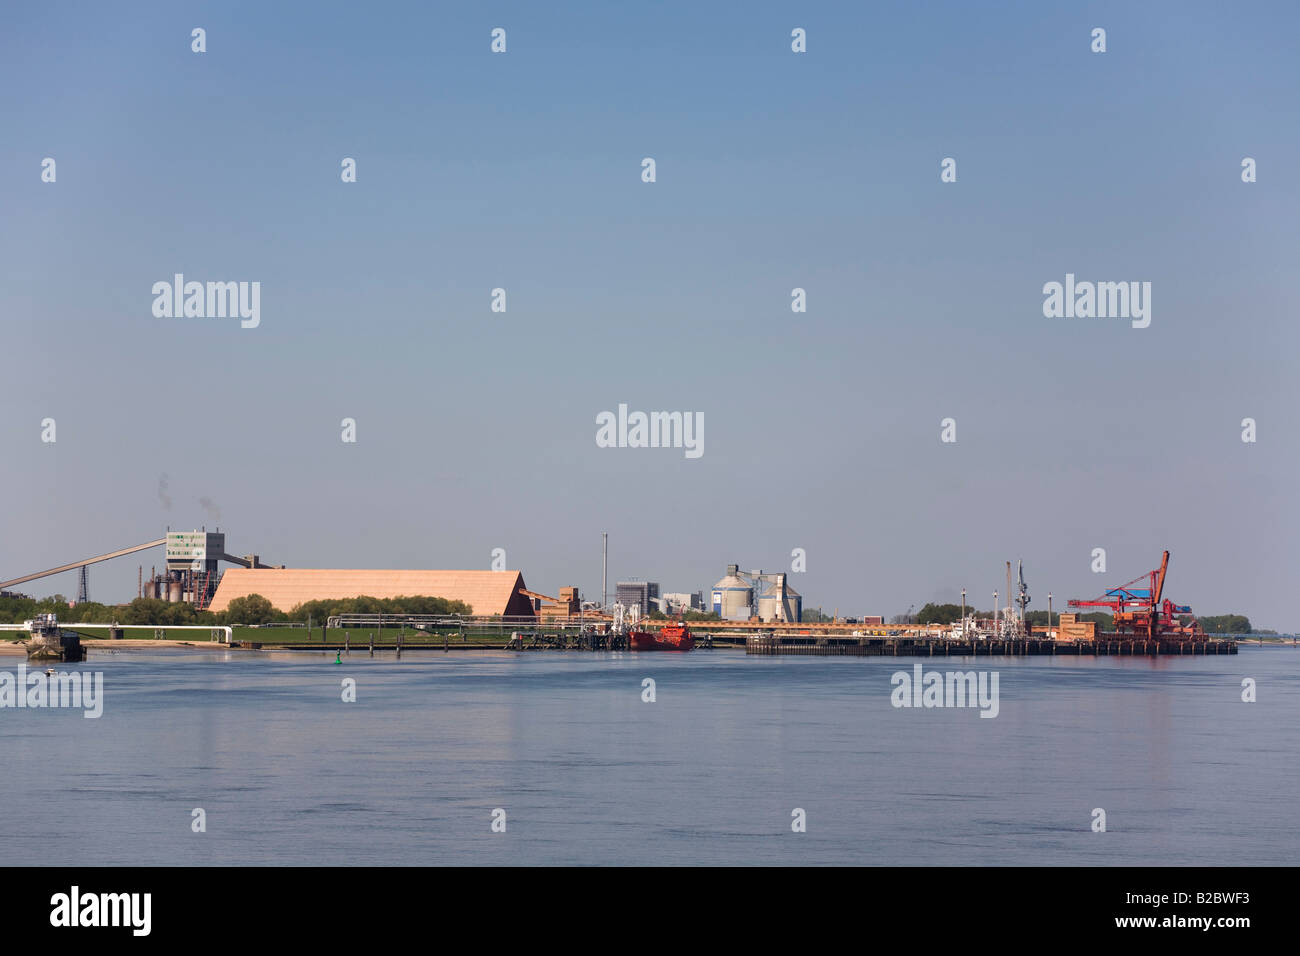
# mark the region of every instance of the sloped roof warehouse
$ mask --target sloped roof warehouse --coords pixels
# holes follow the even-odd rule
[[[224,572],[210,606],[211,611],[225,611],[233,599],[253,594],[263,595],[277,610],[288,611],[302,602],[367,596],[377,598],[412,597],[437,597],[466,602],[477,616],[535,614],[532,601],[518,591],[525,587],[521,571],[462,570],[298,569],[266,569],[230,568]]]

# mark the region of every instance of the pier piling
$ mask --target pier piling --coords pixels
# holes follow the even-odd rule
[[[1065,642],[1044,639],[988,640],[952,640],[915,637],[865,637],[812,639],[806,636],[780,636],[768,634],[748,636],[745,646],[747,654],[764,655],[897,656],[961,657],[972,656],[1029,656],[1062,654],[1155,657],[1174,653],[1197,655],[1238,653],[1237,642],[1230,640],[1201,641],[1157,640],[1105,640]]]

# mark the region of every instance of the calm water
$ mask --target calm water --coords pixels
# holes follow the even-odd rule
[[[71,710],[0,710],[0,844],[5,864],[946,864],[1293,864],[1300,860],[1300,837],[1290,804],[1300,785],[1300,652],[1290,647],[1246,647],[1240,655],[1181,659],[978,659],[1000,675],[1000,715],[981,720],[976,709],[894,709],[889,676],[915,659],[755,658],[727,650],[678,656],[541,652],[515,655],[410,652],[401,660],[355,654],[337,666],[332,653],[132,652],[97,654],[80,666],[105,673],[105,714],[92,721]],[[928,669],[971,669],[973,661],[922,659]],[[1257,679],[1258,703],[1240,702],[1242,677]],[[1106,809],[1108,833],[1090,832],[1092,808]],[[356,678],[358,702],[342,703],[340,681]],[[207,833],[191,833],[191,809],[206,809]],[[807,833],[790,832],[794,807],[807,811]],[[656,679],[657,702],[641,702],[642,678]],[[507,812],[507,833],[490,832],[491,812]],[[16,671],[20,658],[0,657],[0,670]]]

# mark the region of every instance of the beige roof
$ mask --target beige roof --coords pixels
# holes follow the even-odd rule
[[[365,596],[380,598],[430,596],[462,601],[469,605],[475,615],[513,614],[532,614],[532,601],[516,592],[525,585],[519,571],[461,570],[297,569],[253,569],[236,567],[225,570],[210,606],[212,611],[225,611],[233,599],[256,593],[268,599],[275,608],[286,612],[304,601]]]

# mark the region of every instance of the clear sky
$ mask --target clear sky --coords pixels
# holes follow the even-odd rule
[[[790,577],[808,606],[889,615],[968,592],[982,608],[1003,585],[1003,561],[1024,558],[1035,610],[1096,594],[1150,569],[1172,551],[1168,595],[1202,613],[1247,612],[1258,626],[1295,630],[1293,541],[1297,528],[1296,264],[1300,158],[1300,13],[1294,3],[753,3],[67,4],[7,4],[0,16],[0,354],[3,358],[0,580],[205,524],[222,526],[231,552],[306,567],[487,567],[498,546],[534,589],[600,591],[600,532],[610,532],[610,579],[656,579],[666,591],[706,589],[732,564],[778,571],[803,547],[808,571]],[[220,318],[155,318],[151,286],[181,272],[189,279],[261,282],[261,326]],[[596,446],[596,415],[619,407],[704,414],[704,453]],[[1044,283],[1081,280],[1152,282],[1152,322],[1043,316]],[[117,602],[135,597],[136,556],[91,568],[91,598]],[[76,593],[73,573],[24,586],[30,593]],[[357,183],[340,181],[342,158],[357,160]],[[490,52],[492,28],[507,30],[507,52]],[[1107,52],[1090,52],[1092,28],[1107,30]],[[1107,549],[1108,574],[1089,570],[1096,547]],[[1242,183],[1242,158],[1257,160],[1258,182]],[[957,160],[957,182],[939,181],[944,157]],[[192,28],[206,29],[207,53],[191,52]],[[792,288],[807,290],[807,312],[791,312]],[[341,442],[341,419],[356,419],[357,442]],[[807,30],[807,53],[791,52],[793,28]],[[641,182],[642,158],[656,159],[657,182]],[[507,289],[507,312],[489,310],[495,287]],[[43,158],[56,159],[57,182],[41,182]],[[57,442],[40,441],[45,417],[56,419]],[[1256,419],[1257,442],[1240,440],[1246,417]],[[939,440],[951,416],[957,441]]]

